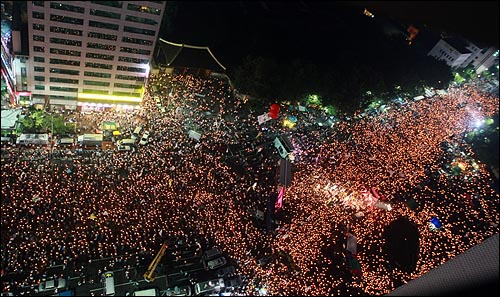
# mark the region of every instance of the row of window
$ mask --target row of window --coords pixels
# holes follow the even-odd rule
[[[75,96],[69,96],[53,95],[49,95],[50,100],[65,100],[76,101],[79,99]],[[95,94],[108,95],[109,91],[105,90],[83,89],[83,93],[91,94]],[[111,93],[113,94],[111,95],[118,96],[133,96],[135,97],[140,96],[140,93],[134,92],[120,92],[116,91]],[[46,95],[33,93],[32,98],[36,100],[44,100]],[[44,86],[39,86],[40,88]],[[44,89],[39,89],[42,90]]]
[[[115,79],[128,80],[133,80],[137,82],[144,82],[144,77],[129,75],[115,74]],[[111,74],[107,73],[92,72],[88,71],[84,71],[84,76],[92,77],[105,78],[111,78]],[[54,82],[74,84],[78,84],[78,79],[62,78],[55,78],[51,77],[49,82]],[[45,67],[35,66],[34,68],[36,72],[45,72]],[[41,76],[34,76],[34,81],[45,81],[45,77]],[[56,71],[62,70],[66,71],[63,69],[50,68],[52,73],[61,73]],[[79,71],[77,71],[77,75],[79,75]]]
[[[154,36],[156,32],[154,30],[150,30],[136,27],[124,26],[124,32],[139,34],[141,35]],[[119,25],[89,20],[89,27],[93,27],[98,28],[119,31]],[[68,29],[59,27],[55,27],[51,26],[50,31],[60,33],[79,36],[82,36],[82,31],[75,29]],[[81,23],[76,19],[73,19],[69,17],[61,17],[57,20],[67,23],[83,25],[83,19]],[[93,33],[89,33],[89,37],[93,37],[100,38],[97,34],[102,34],[102,39],[116,40],[115,35],[110,35],[99,33],[91,32]],[[44,31],[44,25],[42,24],[33,23],[33,30]]]
[[[87,48],[91,48],[112,51],[116,51],[116,46],[90,42],[87,43]],[[81,46],[81,41],[77,41],[55,38],[51,38],[50,40],[52,43],[59,44],[74,46]],[[80,51],[67,50],[50,48],[50,53],[74,56],[82,56]],[[132,53],[136,54],[149,55],[151,50],[138,49],[136,48],[120,47],[120,52]],[[144,64],[148,63],[147,59],[130,58],[130,59],[123,58],[119,61],[124,61],[128,62]],[[45,52],[45,46],[33,46],[33,51],[43,53]],[[109,55],[105,55],[103,54],[101,59],[111,60]]]
[[[55,2],[50,1],[50,8],[55,9],[74,12],[83,14],[85,12],[85,8],[83,7],[72,5]],[[128,4],[127,9],[131,11],[136,11],[156,15],[160,15],[161,9],[149,7],[144,5]],[[90,14],[93,15],[107,17],[116,19],[120,19],[120,14],[94,9],[90,9]],[[107,6],[113,7],[122,8],[123,3],[120,1],[91,1],[91,3]],[[37,6],[44,7],[44,1],[32,1],[33,6]]]
[[[144,77],[142,76],[128,75],[119,74],[115,74],[115,79],[130,80],[132,80],[138,82],[144,82]],[[111,78],[111,74],[109,73],[94,72],[88,71],[84,71],[82,75],[86,76],[104,78]],[[51,77],[49,82],[59,82],[73,84],[77,84],[79,80],[67,78],[55,78]],[[39,66],[35,66],[34,68],[35,72],[45,72],[45,67]],[[36,77],[40,78],[39,76]]]
[[[53,91],[70,92],[78,92],[78,88],[65,87],[57,86],[51,86],[50,85],[49,90]],[[84,80],[84,85],[96,86],[109,87],[110,83],[108,82],[104,82],[90,81]],[[115,83],[114,86],[118,88],[127,88],[131,89],[138,90],[142,88],[142,85],[133,85],[121,84]],[[35,85],[35,90],[45,90],[45,85]],[[108,90],[96,90],[94,91],[103,92],[107,92],[103,94],[107,94]],[[83,89],[84,94],[86,89]]]

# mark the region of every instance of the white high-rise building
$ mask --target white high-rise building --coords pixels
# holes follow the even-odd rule
[[[141,103],[144,91],[144,85],[149,74],[150,65],[165,8],[165,1],[28,1],[28,19],[29,57],[24,70],[27,78],[27,90],[31,92],[31,99],[34,104],[48,104],[74,110],[78,107],[97,109],[114,106],[129,108],[136,107]]]

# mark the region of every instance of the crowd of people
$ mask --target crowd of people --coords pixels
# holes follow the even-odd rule
[[[6,242],[2,242],[2,272],[24,275],[23,281],[11,281],[10,286],[29,287],[39,283],[48,266],[64,264],[79,267],[88,260],[144,254],[153,255],[169,237],[206,238],[238,264],[238,271],[247,277],[248,284],[241,293],[252,295],[265,288],[270,295],[313,295],[386,294],[400,284],[418,277],[498,232],[498,195],[490,186],[491,178],[485,164],[477,163],[459,175],[441,173],[452,161],[443,147],[443,142],[457,144],[461,152],[473,159],[474,153],[463,141],[463,134],[473,129],[475,121],[498,113],[498,97],[492,97],[467,86],[450,89],[447,94],[415,102],[393,103],[388,111],[354,118],[338,120],[331,126],[316,126],[317,119],[326,117],[322,111],[294,112],[299,124],[293,129],[284,128],[282,121],[288,114],[284,105],[279,118],[259,126],[257,119],[258,111],[248,109],[244,98],[237,96],[229,84],[220,78],[161,74],[149,78],[147,95],[141,110],[129,113],[111,110],[83,115],[78,120],[97,129],[102,121],[118,121],[121,129],[131,131],[138,123],[151,133],[149,143],[133,152],[91,151],[76,153],[69,162],[54,163],[46,148],[32,148],[40,157],[34,158],[22,150],[13,153],[22,155],[2,160],[2,233],[8,234]],[[279,156],[273,145],[274,136],[286,133],[295,145],[296,155],[292,184],[286,188],[283,207],[279,210],[279,228],[271,233],[255,222],[254,210],[265,211],[269,197],[277,188],[276,172]],[[399,217],[407,217],[419,227],[420,250],[416,267],[411,273],[392,266],[383,252],[385,227]],[[330,203],[332,192],[322,190],[333,185],[347,190],[352,201],[363,199],[362,191],[375,187],[392,205],[391,212],[362,203]],[[362,277],[354,278],[347,272],[346,264],[334,257],[345,254],[346,231],[355,234],[360,248],[356,256],[362,268]],[[444,223],[441,231],[428,231],[427,223],[434,215]],[[405,203],[409,192],[419,204],[418,212],[407,207]],[[163,113],[152,98],[157,95],[168,109]],[[190,129],[202,134],[199,141],[189,137]],[[258,258],[271,257],[269,265],[259,265]],[[470,203],[467,197],[475,197],[479,204]],[[280,254],[289,255],[289,261],[284,261]],[[365,213],[361,218],[353,215],[360,211]]]

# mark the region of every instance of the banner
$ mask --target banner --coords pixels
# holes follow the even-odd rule
[[[195,140],[199,141],[201,136],[201,134],[195,131],[191,130],[189,130],[189,138],[195,139]]]
[[[272,118],[269,115],[269,113],[265,113],[263,114],[258,116],[258,121],[259,125],[260,125],[270,120]]]

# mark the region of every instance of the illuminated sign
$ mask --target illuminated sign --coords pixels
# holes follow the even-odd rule
[[[82,99],[98,101],[106,100],[110,101],[125,102],[134,102],[141,103],[142,101],[142,97],[136,97],[120,96],[110,95],[94,94],[78,93],[78,99]]]

